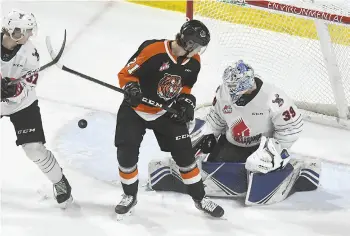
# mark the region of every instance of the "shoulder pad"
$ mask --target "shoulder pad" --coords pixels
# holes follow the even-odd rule
[[[283,106],[284,102],[284,100],[283,95],[282,97],[279,93],[275,93],[274,96],[272,96],[271,102],[274,104],[278,105],[279,107]]]
[[[22,47],[24,52],[29,60],[33,62],[33,63],[41,61],[40,60],[40,56],[38,51],[32,43],[31,41],[27,41]]]

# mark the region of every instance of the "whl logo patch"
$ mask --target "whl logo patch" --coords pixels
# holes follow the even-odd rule
[[[170,63],[168,62],[164,62],[160,68],[159,67],[159,71],[163,71],[169,69],[170,65]]]
[[[232,113],[232,107],[229,105],[225,105],[223,109],[223,113],[226,114]]]

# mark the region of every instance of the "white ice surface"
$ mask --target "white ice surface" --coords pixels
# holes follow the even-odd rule
[[[35,165],[28,160],[21,149],[16,147],[13,126],[7,118],[3,118],[0,123],[1,135],[1,236],[40,236],[44,235],[57,236],[67,235],[96,236],[129,234],[133,235],[238,235],[242,236],[255,235],[313,236],[318,235],[349,236],[350,180],[350,132],[342,130],[306,123],[304,132],[293,148],[295,153],[322,158],[321,189],[308,193],[297,193],[278,205],[259,207],[244,207],[241,201],[216,200],[226,209],[225,220],[212,219],[203,215],[195,209],[190,198],[180,194],[146,192],[140,187],[139,201],[134,216],[125,221],[117,222],[114,215],[114,206],[120,198],[122,191],[118,181],[116,151],[113,145],[115,122],[115,115],[122,98],[120,94],[101,87],[59,70],[53,67],[42,73],[38,88],[38,92],[48,148],[54,152],[73,188],[74,197],[78,206],[65,211],[58,208],[52,196],[52,187]],[[13,7],[34,11],[40,24],[38,37],[34,40],[41,54],[42,63],[50,60],[43,41],[46,35],[52,36],[55,47],[59,48],[63,30],[67,27],[68,37],[67,50],[61,61],[68,66],[112,84],[117,84],[116,74],[141,42],[147,38],[172,38],[183,22],[183,15],[126,3],[117,2],[106,8],[104,3],[94,2],[39,2],[18,3],[6,2],[2,4],[2,13]],[[147,132],[140,150],[139,172],[141,181],[140,186],[145,182],[148,160],[168,156],[160,152],[151,132]],[[194,91],[198,98],[199,103],[209,101],[219,79],[214,79],[207,69],[203,69]],[[79,129],[76,122],[83,117],[88,121],[87,129]],[[210,49],[203,56],[203,61],[210,60]],[[106,9],[101,18],[95,18],[96,12]],[[136,16],[142,18],[136,21]]]

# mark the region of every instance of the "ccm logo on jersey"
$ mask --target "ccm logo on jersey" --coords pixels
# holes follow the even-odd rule
[[[184,101],[191,105],[193,108],[194,110],[195,108],[195,106],[193,102],[191,102],[193,101],[187,98],[186,97]]]
[[[185,135],[176,136],[175,139],[178,140],[189,138],[191,136],[188,134],[183,134]]]
[[[142,102],[144,102],[150,105],[158,107],[162,107],[163,105],[159,103],[144,97],[142,98]]]
[[[35,132],[36,129],[34,128],[30,128],[32,129],[27,129],[19,130],[18,129],[17,134],[23,134]]]

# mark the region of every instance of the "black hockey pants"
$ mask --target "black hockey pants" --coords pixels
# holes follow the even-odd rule
[[[204,196],[204,188],[199,171],[194,158],[194,153],[186,124],[177,123],[170,118],[164,115],[153,121],[146,121],[142,118],[127,104],[123,102],[118,110],[115,138],[115,145],[117,148],[117,156],[119,164],[119,172],[124,191],[127,195],[136,195],[138,182],[137,174],[138,174],[137,166],[139,155],[139,149],[145,133],[147,129],[152,129],[156,137],[162,151],[170,152],[177,165],[179,166],[182,178],[184,182],[188,187],[188,193],[195,199],[201,200]]]

